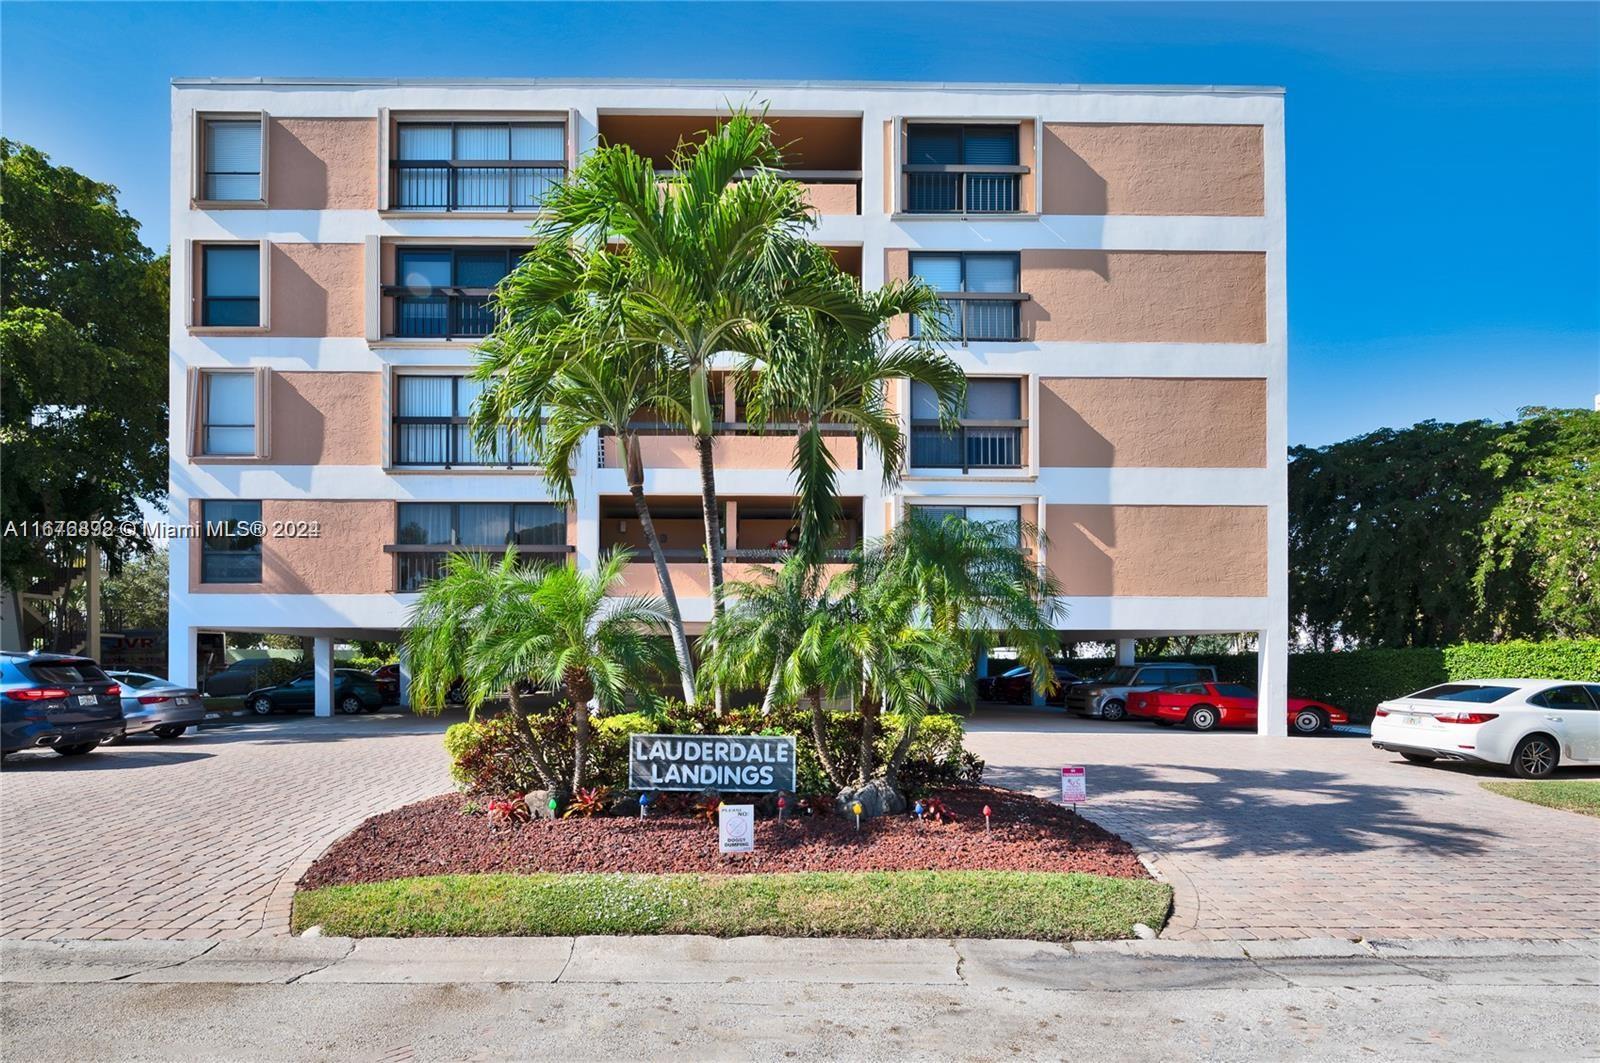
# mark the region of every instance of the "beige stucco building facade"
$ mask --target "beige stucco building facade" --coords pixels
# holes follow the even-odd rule
[[[921,396],[903,381],[890,394],[910,440],[908,464],[889,488],[850,436],[833,436],[849,538],[878,536],[918,505],[1037,525],[1047,539],[1040,562],[1061,582],[1064,640],[1129,640],[1149,634],[1256,632],[1264,696],[1282,703],[1287,635],[1286,401],[1287,335],[1282,94],[1278,89],[1039,85],[200,79],[174,82],[172,94],[172,511],[199,527],[225,520],[259,521],[260,536],[199,535],[172,543],[171,677],[193,682],[205,632],[274,630],[317,638],[319,671],[330,667],[334,639],[392,636],[448,546],[507,543],[592,566],[607,549],[640,541],[614,450],[596,437],[579,457],[576,503],[558,506],[515,443],[478,448],[466,434],[474,345],[491,324],[482,298],[528,245],[541,195],[598,142],[623,142],[654,158],[737,102],[766,107],[818,217],[813,236],[866,286],[917,275],[948,295],[955,356],[972,382],[967,420],[956,434],[923,423]],[[787,440],[747,433],[730,384],[719,405],[718,475],[733,566],[765,564],[792,520]],[[663,433],[646,440],[647,483],[688,618],[703,622],[710,610],[698,555],[698,473],[685,438]],[[642,557],[626,589],[649,592],[654,574]]]

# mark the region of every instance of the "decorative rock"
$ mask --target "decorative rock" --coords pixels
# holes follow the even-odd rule
[[[623,796],[613,803],[609,810],[609,815],[638,818],[640,810],[640,803],[638,798],[634,796]]]
[[[533,819],[554,820],[557,812],[550,807],[550,792],[546,790],[535,790],[527,793],[524,798]]]
[[[886,784],[883,779],[875,779],[858,788],[847,788],[839,792],[835,801],[836,808],[841,815],[850,812],[853,804],[859,802],[861,806],[860,816],[864,819],[903,813],[907,807],[905,798]]]

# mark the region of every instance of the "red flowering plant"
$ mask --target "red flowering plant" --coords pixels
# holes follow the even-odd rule
[[[525,801],[521,796],[491,800],[487,806],[488,819],[491,826],[498,828],[529,820],[532,816]]]
[[[580,788],[576,792],[562,818],[583,817],[593,817],[603,814],[608,808],[611,802],[611,791],[606,785],[590,788]]]
[[[927,799],[924,803],[924,813],[927,818],[939,823],[954,822],[958,817],[941,798],[934,797]]]

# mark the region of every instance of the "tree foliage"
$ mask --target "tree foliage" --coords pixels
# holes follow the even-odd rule
[[[1592,635],[1600,631],[1600,499],[1596,469],[1600,454],[1600,412],[1531,409],[1513,424],[1424,422],[1405,429],[1386,429],[1320,448],[1292,447],[1289,473],[1290,603],[1297,623],[1319,646],[1436,646],[1474,639]]]
[[[167,477],[167,262],[140,243],[138,223],[117,205],[115,188],[49,162],[48,156],[29,146],[0,139],[3,200],[0,204],[0,360],[5,384],[0,393],[0,443],[4,448],[8,474],[0,482],[0,504],[8,520],[138,520],[137,499],[163,494]],[[21,587],[72,555],[65,544],[9,535],[0,544],[0,568],[8,585]],[[100,545],[115,565],[139,542],[107,535]]]

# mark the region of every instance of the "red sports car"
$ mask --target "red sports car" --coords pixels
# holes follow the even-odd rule
[[[1257,725],[1257,697],[1254,690],[1238,684],[1205,682],[1176,686],[1162,690],[1133,692],[1129,695],[1127,706],[1132,717],[1149,719],[1166,726],[1183,723],[1193,729],[1204,731],[1220,728],[1254,729]],[[1287,700],[1289,727],[1296,733],[1311,734],[1335,724],[1348,723],[1348,716],[1335,706],[1307,699],[1291,698]]]

